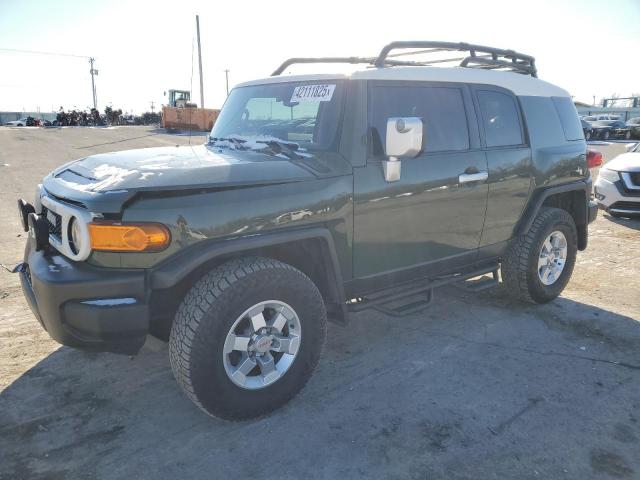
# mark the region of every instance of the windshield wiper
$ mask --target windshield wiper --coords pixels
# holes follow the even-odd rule
[[[295,143],[290,143],[271,139],[269,140],[259,140],[255,142],[258,143],[265,144],[272,151],[276,154],[282,154],[286,156],[290,159],[299,159],[304,158],[296,152],[300,146]]]
[[[297,153],[299,147],[298,143],[288,142],[274,138],[260,139],[244,138],[240,138],[233,136],[228,137],[211,137],[209,144],[219,148],[226,148],[245,151],[251,150],[275,156],[282,155],[292,160],[299,160],[305,157]]]

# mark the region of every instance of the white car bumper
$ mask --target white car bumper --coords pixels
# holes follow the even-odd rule
[[[631,194],[626,193],[627,190],[621,179],[614,183],[599,177],[594,185],[594,195],[599,207],[611,212],[621,214],[636,214],[640,215],[640,190],[635,191]]]

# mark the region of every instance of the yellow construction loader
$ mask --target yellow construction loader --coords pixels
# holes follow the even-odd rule
[[[216,109],[212,109],[198,108],[196,104],[191,102],[191,91],[170,89],[165,94],[166,96],[168,92],[168,105],[163,105],[162,112],[162,127],[167,129],[182,130],[187,130],[210,131],[219,114],[220,110]]]

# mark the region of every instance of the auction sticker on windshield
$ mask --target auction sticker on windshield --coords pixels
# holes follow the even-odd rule
[[[324,102],[325,101],[330,101],[333,95],[336,85],[326,84],[320,85],[305,85],[297,86],[294,90],[291,98],[291,102],[318,101]]]

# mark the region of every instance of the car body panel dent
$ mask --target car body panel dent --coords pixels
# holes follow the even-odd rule
[[[163,223],[169,228],[173,239],[170,247],[161,252],[140,254],[94,253],[88,260],[94,264],[136,268],[149,268],[179,252],[204,241],[239,238],[292,228],[307,227],[321,225],[331,232],[344,277],[349,278],[351,274],[352,220],[352,179],[350,175],[307,182],[260,186],[249,189],[237,189],[172,196],[142,196],[127,206],[122,217],[123,221],[150,221]]]

